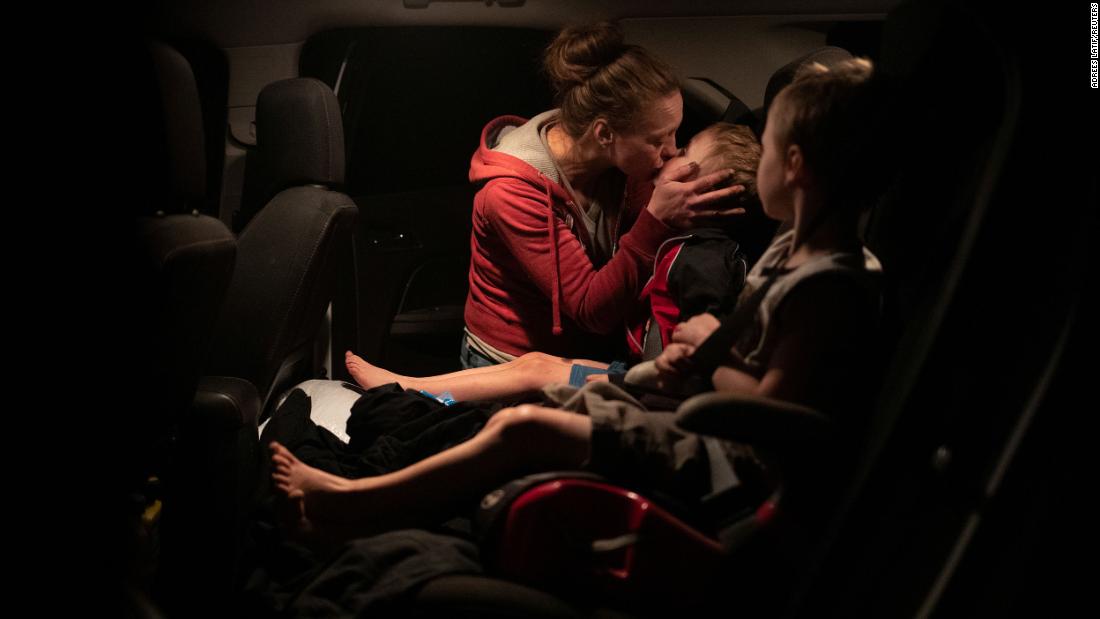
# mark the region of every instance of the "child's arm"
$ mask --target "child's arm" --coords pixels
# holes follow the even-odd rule
[[[822,276],[806,282],[792,291],[779,310],[775,325],[779,339],[769,360],[768,368],[753,393],[793,402],[811,402],[821,396],[824,389],[833,384],[833,377],[859,360],[854,355],[863,354],[869,325],[873,324],[873,314],[864,292],[854,282],[836,277]]]
[[[691,371],[692,367],[691,360],[691,355],[694,353],[695,347],[688,344],[676,343],[670,343],[660,354],[654,361],[656,368],[662,375],[671,376],[681,376]]]
[[[710,378],[716,390],[767,396],[794,402],[810,402],[833,373],[856,360],[851,356],[858,353],[861,338],[871,320],[862,290],[849,280],[836,277],[822,276],[803,283],[790,293],[773,319],[778,341],[768,361],[768,367],[760,380],[738,368],[736,350],[730,350],[732,359],[715,370]],[[670,344],[655,362],[663,383],[675,383],[690,371],[690,357],[696,347],[691,344],[681,342]],[[688,340],[705,332],[704,340],[718,321],[709,315],[700,315],[686,322],[679,339]]]
[[[672,342],[686,344],[696,347],[709,337],[721,324],[718,318],[708,313],[704,313],[694,316],[686,321],[679,323],[672,332]]]
[[[717,368],[711,377],[712,383],[716,391],[752,394],[760,394],[760,388],[761,382],[752,375],[727,365],[723,365]],[[736,356],[736,351],[730,351]]]

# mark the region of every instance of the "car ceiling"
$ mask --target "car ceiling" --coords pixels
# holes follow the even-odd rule
[[[335,28],[370,25],[484,25],[556,28],[566,23],[629,18],[667,18],[708,16],[795,15],[884,15],[901,0],[693,0],[689,2],[610,0],[269,0],[179,0],[162,3],[145,16],[149,29],[163,36],[202,37],[223,48],[235,48],[281,44],[303,41],[315,33]]]

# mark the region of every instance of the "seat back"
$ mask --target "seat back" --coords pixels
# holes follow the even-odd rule
[[[302,74],[319,77],[336,89],[343,109],[348,150],[347,191],[359,205],[357,286],[364,294],[357,302],[353,337],[346,345],[370,362],[404,374],[436,374],[458,370],[468,284],[473,198],[477,188],[468,181],[469,162],[484,124],[503,113],[530,117],[553,106],[546,82],[532,69],[554,33],[545,30],[515,27],[396,26],[388,25],[332,31],[313,37],[302,50]],[[351,380],[342,366],[333,368],[333,377]],[[334,330],[341,331],[340,321],[334,317]]]
[[[1034,183],[1036,154],[1021,147],[1021,64],[1015,51],[1022,23],[1003,28],[998,16],[947,3],[910,3],[892,11],[885,28],[879,70],[895,78],[902,88],[895,113],[905,120],[905,150],[883,155],[897,157],[902,172],[870,219],[865,241],[881,260],[887,277],[884,345],[893,351],[883,364],[884,376],[851,481],[844,489],[817,558],[805,562],[807,588],[789,611],[800,616],[928,616],[972,534],[995,486],[990,471],[1009,462],[1003,452],[1042,393],[1032,390],[1044,364],[1058,353],[1059,331],[1065,327],[1070,306],[1061,299],[1067,280],[1051,276],[1046,260],[1072,265],[1063,212],[1052,223],[1022,217],[1023,206],[1045,201],[1049,186]],[[1023,292],[1042,286],[1041,296]],[[1028,256],[1018,256],[1024,238]]]
[[[799,70],[803,67],[813,63],[818,63],[826,67],[830,67],[839,62],[852,58],[852,54],[842,48],[835,46],[824,46],[813,50],[793,60],[776,70],[769,80],[765,90],[765,96],[762,112],[764,117],[758,118],[760,134],[762,134],[767,113],[770,108],[775,97],[784,87],[791,83]]]
[[[642,495],[613,484],[597,475],[575,471],[536,474],[514,481],[484,497],[474,520],[482,544],[481,555],[491,573],[573,598],[609,598],[622,607],[652,606],[669,600],[695,597],[713,585],[726,553],[713,531],[705,532]],[[670,563],[681,566],[673,572],[668,569]]]
[[[336,190],[344,180],[344,140],[339,106],[330,88],[316,79],[300,78],[272,83],[261,92],[257,104],[257,145],[264,186],[272,197],[239,235],[237,262],[226,301],[218,321],[209,373],[243,378],[255,385],[264,403],[261,415],[266,415],[277,395],[292,385],[320,375],[313,342],[334,294],[339,273],[350,267],[352,234],[357,210],[350,198]]]
[[[136,344],[131,351],[135,372],[122,378],[135,383],[124,393],[140,405],[140,413],[125,424],[133,437],[126,449],[140,454],[129,462],[133,477],[127,481],[129,491],[142,499],[132,507],[144,511],[144,534],[133,545],[145,554],[138,569],[143,581],[137,587],[147,594],[173,578],[187,542],[177,534],[187,529],[182,520],[187,471],[181,469],[182,437],[191,419],[192,404],[212,341],[214,326],[232,275],[238,243],[221,220],[200,214],[207,191],[202,114],[195,77],[190,65],[179,51],[158,41],[148,44],[148,100],[150,125],[135,133],[141,136],[142,171],[138,183],[145,200],[133,216],[133,303],[125,308],[130,324],[140,329],[140,333],[127,334]],[[158,602],[167,602],[163,590],[157,591]],[[154,476],[162,482],[159,487],[147,483]],[[158,506],[163,505],[164,517],[158,520]]]
[[[227,288],[236,253],[236,242],[224,224],[214,218],[196,212],[206,195],[206,174],[201,110],[194,76],[186,59],[178,51],[155,41],[149,47],[156,76],[155,82],[164,115],[153,115],[156,126],[148,132],[158,144],[149,146],[163,155],[154,177],[161,181],[149,189],[153,197],[146,212],[138,214],[136,225],[138,260],[144,281],[146,308],[137,310],[152,318],[153,332],[149,338],[151,356],[140,364],[154,385],[151,389],[160,402],[152,424],[156,424],[154,444],[167,439],[189,409],[211,340],[215,321]],[[162,446],[152,448],[163,453]]]
[[[684,103],[684,118],[677,132],[677,144],[683,146],[694,135],[707,126],[717,121],[721,121],[753,127],[755,119],[750,109],[743,101],[720,84],[709,78],[701,77],[689,77],[684,80],[681,87]]]
[[[677,131],[677,144],[684,147],[691,138],[705,128],[717,122],[724,122],[749,127],[759,140],[763,124],[743,101],[721,85],[708,78],[692,77],[684,80],[682,86],[684,105],[683,121]],[[761,208],[757,205],[738,217],[724,228],[728,235],[739,243],[746,260],[746,265],[750,269],[770,243],[779,224],[764,214]]]

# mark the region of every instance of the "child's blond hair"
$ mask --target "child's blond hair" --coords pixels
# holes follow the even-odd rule
[[[703,129],[698,135],[709,135],[713,143],[702,158],[705,163],[704,168],[714,171],[726,168],[733,169],[735,173],[732,183],[744,185],[749,192],[756,193],[756,173],[761,155],[761,145],[749,127],[719,121]]]
[[[887,107],[880,82],[872,79],[874,71],[870,59],[852,58],[829,68],[814,62],[800,69],[794,80],[777,95],[768,122],[776,124],[774,129],[780,149],[796,143],[801,149],[805,165],[824,194],[826,201],[840,207],[858,209],[868,205],[869,199],[880,194],[885,174],[880,173],[881,161],[886,155],[875,146],[884,144],[882,123]]]

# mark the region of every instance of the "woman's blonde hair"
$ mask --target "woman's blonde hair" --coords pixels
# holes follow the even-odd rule
[[[677,91],[681,85],[671,69],[640,46],[625,44],[622,31],[616,24],[609,22],[570,26],[561,30],[543,54],[543,67],[556,93],[561,110],[561,125],[574,138],[580,137],[599,116],[605,118],[613,130],[628,133],[635,125],[640,114],[656,100]]]

